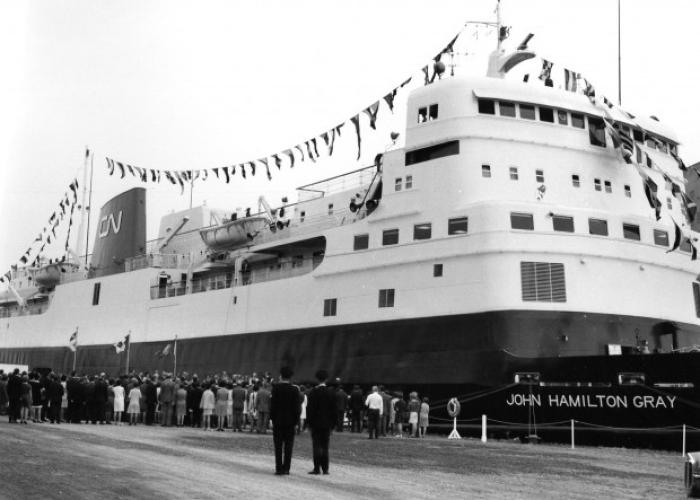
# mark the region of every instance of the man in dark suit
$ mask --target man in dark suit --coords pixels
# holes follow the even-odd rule
[[[293,373],[291,368],[285,366],[280,369],[280,378],[279,383],[273,385],[271,393],[270,418],[273,423],[273,439],[275,450],[275,475],[288,475],[290,471],[291,459],[295,433],[295,427],[301,413],[301,399],[299,389],[289,382]]]
[[[172,426],[173,408],[175,401],[175,393],[177,389],[176,385],[174,382],[170,373],[165,373],[165,379],[161,384],[161,390],[158,396],[158,401],[160,404],[160,409],[162,417],[161,426]]]
[[[335,391],[325,384],[329,374],[324,370],[320,370],[315,374],[319,384],[311,390],[308,396],[307,411],[307,422],[311,432],[314,468],[308,473],[318,475],[322,470],[324,475],[329,473],[329,443],[331,431],[337,423]]]
[[[93,416],[93,424],[96,420],[102,424],[106,424],[106,419],[105,410],[108,399],[108,384],[104,379],[106,374],[102,373],[96,378],[94,388],[94,396],[95,406]]]
[[[145,383],[143,384],[141,389],[145,400],[146,408],[146,425],[153,425],[158,400],[157,395],[157,388],[151,377],[145,377]]]

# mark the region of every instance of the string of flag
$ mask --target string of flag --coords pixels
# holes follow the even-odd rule
[[[41,255],[47,245],[49,245],[56,240],[56,232],[59,227],[66,217],[68,217],[68,227],[65,245],[65,249],[68,250],[70,234],[70,230],[73,224],[73,218],[78,199],[77,194],[79,185],[76,178],[69,185],[58,203],[58,207],[51,215],[48,219],[46,224],[31,244],[14,265],[0,277],[0,282],[10,282],[12,275],[12,271],[17,269],[18,264],[26,265],[28,264],[37,265]],[[89,150],[85,153],[89,155]]]
[[[362,147],[362,122],[366,122],[375,131],[380,109],[385,106],[393,114],[394,102],[399,92],[413,80],[411,76],[348,119],[319,134],[292,146],[258,158],[223,166],[205,169],[179,170],[168,170],[139,167],[110,157],[105,157],[107,170],[110,176],[118,175],[121,180],[128,177],[139,179],[142,183],[154,183],[167,182],[180,188],[180,193],[184,194],[185,184],[199,180],[203,181],[212,180],[229,184],[238,171],[242,179],[247,179],[248,175],[254,176],[262,170],[270,181],[275,167],[279,170],[284,166],[292,169],[297,162],[301,163],[310,161],[315,163],[322,154],[333,155],[336,142],[342,135],[343,128],[349,121],[354,129],[357,146],[357,160],[361,159]],[[425,65],[421,70],[424,76],[423,85],[430,85],[445,72],[445,65],[442,59],[444,55],[454,55],[454,45],[465,28],[462,28],[441,51],[436,54],[432,60],[432,64]],[[366,119],[361,120],[364,115]]]

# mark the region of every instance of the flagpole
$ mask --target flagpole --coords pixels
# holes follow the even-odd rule
[[[621,11],[620,0],[618,0],[617,4],[618,16],[618,105],[622,105],[621,98]]]
[[[174,356],[174,370],[173,375],[176,376],[177,376],[177,335],[175,335],[174,344],[174,348],[173,352]]]
[[[193,204],[193,194],[194,178],[195,177],[191,176],[190,181],[190,204],[189,208],[191,209]]]
[[[77,356],[77,346],[78,348],[77,340],[77,336],[78,328],[77,326],[75,331],[76,337],[76,339],[75,350],[73,351],[74,355],[72,371],[75,372],[76,368]]]
[[[90,185],[88,197],[88,204],[86,208],[84,205],[83,209],[87,211],[87,223],[86,236],[85,259],[85,267],[88,268],[89,243],[90,231],[90,221],[92,197],[93,185],[94,155],[91,151],[90,176]]]
[[[131,339],[130,337],[131,331],[130,329],[128,334],[129,340],[127,344],[126,359],[126,373],[128,376],[129,372],[129,368],[130,352]]]

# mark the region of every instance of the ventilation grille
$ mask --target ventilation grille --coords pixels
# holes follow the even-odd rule
[[[566,291],[564,265],[560,263],[521,262],[522,301],[553,302],[566,302]]]

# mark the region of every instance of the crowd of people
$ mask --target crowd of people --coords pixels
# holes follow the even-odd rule
[[[269,373],[248,375],[220,373],[202,378],[184,372],[176,376],[170,373],[133,373],[112,378],[103,373],[96,375],[59,375],[55,373],[22,372],[4,373],[0,369],[0,414],[8,413],[10,423],[88,423],[92,424],[186,426],[221,432],[226,430],[265,433],[269,430],[273,379]],[[347,393],[338,379],[328,381],[336,404],[335,431],[342,432],[347,429],[356,433],[368,430],[370,439],[385,436],[406,437],[424,437],[428,427],[430,410],[427,397],[419,400],[417,392],[411,392],[407,401],[402,392],[393,392],[376,385],[368,395],[356,384]],[[295,427],[297,433],[305,431],[308,394],[315,384],[299,385],[301,411]]]

